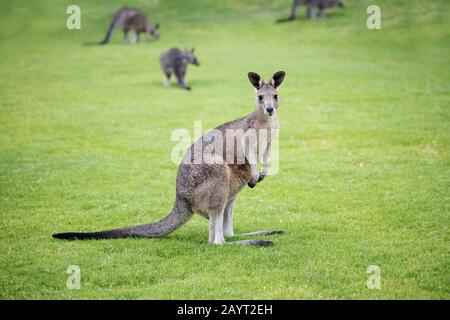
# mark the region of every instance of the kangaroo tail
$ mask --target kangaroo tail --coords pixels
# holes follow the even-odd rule
[[[109,43],[112,33],[116,27],[118,23],[123,10],[119,10],[117,14],[115,16],[109,27],[109,28],[104,38],[100,43],[101,44],[105,44]]]
[[[171,212],[163,219],[154,223],[141,225],[119,229],[88,233],[80,233],[74,232],[53,234],[53,237],[59,239],[73,240],[98,239],[112,239],[132,237],[162,237],[176,230],[188,221],[193,214],[191,207],[183,200],[177,198]]]

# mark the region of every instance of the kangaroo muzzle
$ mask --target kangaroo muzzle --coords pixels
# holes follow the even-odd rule
[[[265,113],[269,116],[271,116],[275,113],[275,109],[271,106],[265,108]]]

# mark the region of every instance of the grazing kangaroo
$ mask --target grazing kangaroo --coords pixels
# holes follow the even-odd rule
[[[176,199],[171,211],[163,220],[153,223],[113,230],[88,233],[64,233],[54,234],[53,237],[60,239],[105,239],[135,237],[162,237],[174,231],[187,222],[195,212],[209,219],[209,244],[221,244],[225,243],[224,237],[234,236],[233,225],[233,215],[234,205],[239,192],[247,185],[252,188],[259,182],[263,180],[268,170],[268,158],[270,150],[272,133],[278,131],[279,125],[275,114],[279,104],[277,90],[285,78],[285,72],[280,71],[274,74],[269,83],[265,84],[257,73],[249,72],[248,78],[256,90],[254,112],[242,118],[222,125],[206,134],[195,142],[187,151],[180,166],[176,180]],[[224,138],[223,142],[232,153],[231,157],[227,154],[218,152],[208,156],[204,151],[211,145],[205,145],[205,141],[211,141],[211,133],[220,134]],[[258,138],[256,143],[248,144],[245,137],[248,131],[260,132],[265,129],[268,138],[264,141]],[[271,241],[255,240],[244,240],[232,242],[237,244],[263,246],[272,245]],[[243,235],[266,235],[284,233],[281,231],[257,231]],[[258,151],[263,151],[263,170],[259,172],[257,159]],[[242,162],[235,161],[242,157]]]
[[[134,44],[134,43],[139,42],[139,37],[140,33],[146,33],[156,39],[159,39],[159,23],[154,26],[148,22],[144,14],[138,10],[133,8],[124,7],[118,10],[116,14],[111,23],[106,35],[101,44],[105,44],[109,43],[113,30],[118,27],[122,27],[124,34],[124,41],[128,43],[128,34],[131,30],[132,37],[130,42]]]
[[[194,54],[195,49],[189,50],[186,49],[183,51],[177,48],[173,48],[168,51],[161,54],[160,58],[160,62],[165,78],[163,84],[165,86],[169,86],[170,82],[171,75],[175,74],[176,79],[179,86],[184,89],[188,90],[192,89],[187,85],[186,77],[187,65],[192,64],[197,66],[201,65]]]
[[[295,19],[297,15],[297,10],[300,5],[304,5],[307,9],[307,17],[311,19],[315,19],[321,17],[323,10],[337,6],[342,7],[344,6],[342,0],[293,0],[291,10],[291,14],[288,19],[282,21],[290,21]]]

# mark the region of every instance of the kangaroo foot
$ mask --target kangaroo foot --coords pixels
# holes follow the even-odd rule
[[[248,240],[244,240],[231,242],[229,243],[241,245],[247,245],[263,247],[272,246],[275,244],[271,241],[261,240],[250,239]]]
[[[258,231],[241,234],[238,236],[255,236],[253,235],[262,236],[266,236],[278,234],[283,234],[287,233],[286,231],[276,230],[260,230],[262,231]]]

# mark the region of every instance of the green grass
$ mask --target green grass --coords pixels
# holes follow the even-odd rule
[[[119,31],[110,46],[86,46],[82,43],[101,40],[111,17],[123,1],[77,1],[82,11],[82,30],[72,31],[65,29],[66,7],[74,2],[57,0],[35,1],[3,1],[0,16],[0,297],[4,299],[82,299],[86,298],[141,299],[214,299],[218,298],[273,299],[450,299],[449,236],[450,52],[450,4],[443,0],[377,0],[382,10],[382,30],[369,31],[365,25],[368,1],[346,1],[346,8],[330,10],[328,19],[308,21],[303,18],[291,23],[275,24],[275,20],[289,15],[290,0],[215,1],[211,0],[128,1],[161,25],[161,40],[134,46],[122,45]],[[207,245],[207,221],[196,215],[186,226],[164,239],[129,239],[104,241],[64,242],[50,238],[53,232],[98,230],[152,222],[165,216],[173,204],[177,166],[169,160],[175,142],[170,139],[173,129],[188,128],[192,133],[194,120],[202,120],[206,129],[252,112],[253,91],[245,76],[250,69],[268,77],[279,69],[288,73],[280,92],[280,171],[253,189],[246,188],[239,197],[235,213],[235,230],[242,233],[265,228],[287,230],[288,234],[271,237],[277,245],[271,248]],[[172,46],[195,47],[202,66],[188,70],[192,92],[163,87],[158,55]],[[67,266],[78,265],[81,269],[81,290],[66,289]],[[378,265],[381,269],[381,290],[366,289],[367,266]]]

